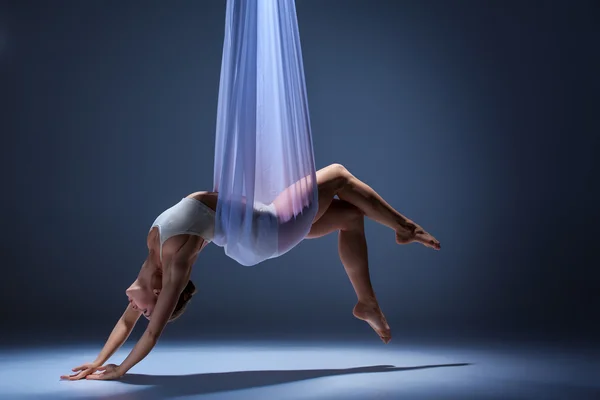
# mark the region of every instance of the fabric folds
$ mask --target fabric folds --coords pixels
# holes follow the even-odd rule
[[[214,190],[219,192],[216,214],[214,243],[224,247],[225,253],[243,265],[254,265],[287,252],[301,241],[309,230],[318,206],[314,155],[298,25],[294,0],[227,0],[226,18],[218,103],[214,171]]]

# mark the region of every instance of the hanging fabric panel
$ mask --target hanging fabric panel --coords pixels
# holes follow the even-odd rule
[[[222,59],[217,117],[214,174],[214,190],[219,193],[216,214],[214,243],[223,247],[227,255],[243,265],[253,265],[288,252],[308,233],[318,206],[314,156],[297,18],[294,0],[227,0],[225,34]]]

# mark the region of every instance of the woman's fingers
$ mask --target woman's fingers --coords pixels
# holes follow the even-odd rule
[[[94,365],[90,363],[86,363],[86,364],[81,365],[72,369],[73,373],[74,372],[80,371],[92,368],[94,368]]]
[[[103,380],[112,379],[116,377],[116,375],[112,372],[107,372],[103,373],[99,373],[101,374],[96,373],[86,376],[86,379],[93,380]]]
[[[61,379],[66,380],[78,380],[82,378],[83,378],[83,372],[80,372],[80,373],[69,375],[65,375],[61,376]]]
[[[117,366],[113,364],[107,364],[107,365],[97,368],[97,372],[88,375],[84,378],[91,380],[106,380],[119,379],[122,375],[120,374]]]
[[[62,375],[59,379],[66,380],[78,380],[82,379],[95,371],[95,368],[90,367],[86,367],[84,366],[83,368],[77,367],[79,368],[74,368],[73,371],[80,371],[80,372],[69,375]]]

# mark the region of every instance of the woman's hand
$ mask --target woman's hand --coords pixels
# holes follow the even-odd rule
[[[97,372],[86,376],[86,379],[91,380],[112,380],[121,378],[124,374],[119,366],[114,364],[108,364],[97,368],[97,370],[102,372]]]
[[[72,369],[72,371],[75,373],[71,375],[65,375],[61,376],[61,380],[78,380],[83,379],[92,374],[100,367],[100,364],[94,363],[87,363]]]

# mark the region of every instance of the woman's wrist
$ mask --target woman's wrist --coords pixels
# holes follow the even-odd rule
[[[145,332],[125,359],[118,367],[125,373],[145,358],[155,345],[157,341],[153,336],[148,334],[148,332]]]
[[[124,368],[123,368],[121,364],[120,364],[116,366],[116,370],[119,376],[122,376],[126,374],[127,370]]]

